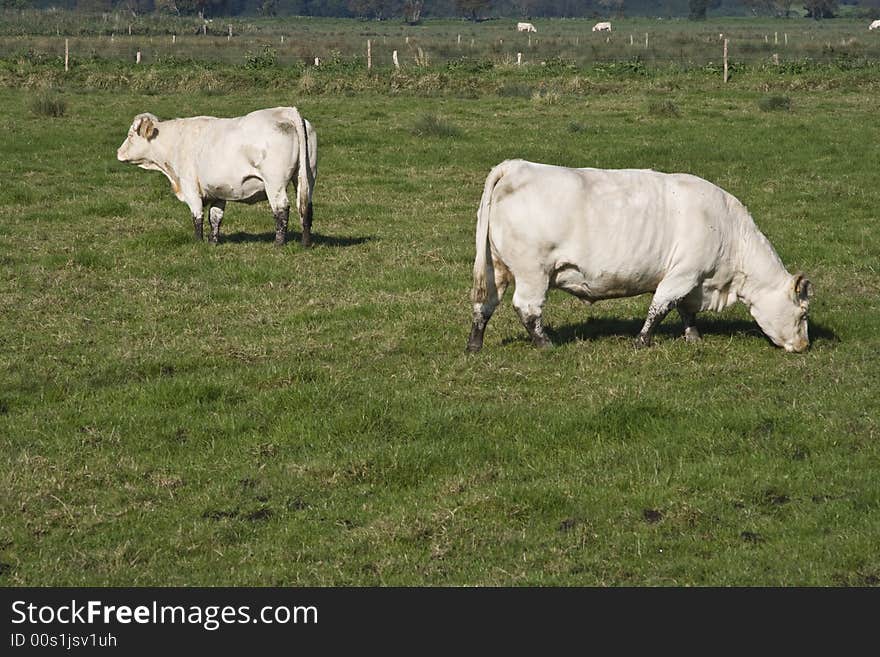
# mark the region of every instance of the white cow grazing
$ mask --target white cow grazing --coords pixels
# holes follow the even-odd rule
[[[190,207],[196,240],[203,238],[203,210],[208,207],[211,230],[209,241],[217,244],[226,201],[251,203],[267,199],[274,214],[276,231],[275,244],[285,244],[290,204],[287,193],[288,184],[296,177],[297,206],[302,226],[302,245],[309,246],[311,242],[312,198],[317,169],[317,138],[313,126],[303,118],[295,107],[278,107],[254,111],[246,116],[234,118],[195,117],[161,121],[154,115],[147,113],[137,115],[117,153],[118,160],[135,164],[143,169],[160,171],[170,180],[174,194]]]
[[[608,31],[612,31],[610,22],[597,22],[592,28],[592,32]]]
[[[738,300],[745,303],[763,331],[775,344],[790,352],[803,352],[809,345],[807,319],[810,284],[803,275],[789,275],[771,244],[759,230],[745,207],[733,196],[706,180],[687,174],[668,174],[647,170],[574,169],[509,159],[495,167],[487,177],[477,217],[473,292],[473,325],[467,347],[472,352],[482,348],[484,329],[510,282],[515,282],[513,305],[536,347],[551,346],[542,326],[542,311],[548,287],[560,288],[588,303],[654,292],[647,318],[636,340],[636,346],[649,346],[654,328],[675,307],[683,320],[685,339],[695,342],[700,336],[694,324],[695,313],[705,310],[719,311]]]
[[[526,22],[517,22],[517,32],[538,32],[533,24]]]
[[[874,20],[869,26],[868,30],[880,29],[880,19],[876,20]]]

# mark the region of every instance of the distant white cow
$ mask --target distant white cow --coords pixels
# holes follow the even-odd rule
[[[317,169],[317,138],[313,126],[303,118],[295,107],[277,107],[255,111],[243,117],[221,118],[202,116],[162,121],[150,113],[139,114],[134,118],[125,140],[116,153],[118,160],[135,164],[144,169],[161,171],[170,181],[174,195],[190,207],[196,240],[203,239],[203,212],[207,207],[211,229],[210,241],[217,244],[226,201],[252,203],[267,199],[274,214],[277,246],[285,244],[290,204],[287,193],[288,184],[297,177],[296,194],[302,229],[302,245],[309,246],[311,242],[312,198]]]
[[[880,29],[880,19],[876,20],[874,20],[869,26],[868,30]]]
[[[608,32],[612,31],[611,24],[610,22],[598,22],[592,27],[592,31],[595,32],[608,31]]]
[[[517,32],[538,32],[533,24],[526,22],[517,22]]]
[[[706,180],[688,174],[668,174],[647,170],[574,169],[511,159],[496,166],[487,177],[477,217],[473,291],[473,325],[467,347],[470,352],[481,349],[485,328],[510,282],[516,283],[512,303],[536,347],[551,346],[542,326],[542,312],[548,288],[559,288],[588,303],[654,292],[646,320],[636,340],[636,346],[649,346],[653,330],[674,307],[683,321],[685,339],[695,342],[700,336],[694,324],[695,313],[706,310],[719,311],[739,300],[745,303],[763,331],[775,344],[790,352],[804,352],[809,346],[807,318],[810,284],[804,276],[789,274],[773,247],[755,224],[747,209],[733,196]]]

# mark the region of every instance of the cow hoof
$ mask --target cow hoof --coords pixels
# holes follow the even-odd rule
[[[687,330],[684,335],[685,341],[692,344],[701,342],[702,339],[700,334],[695,330]]]
[[[310,248],[312,246],[312,242],[311,239],[302,239],[301,242],[302,247],[306,248]]]
[[[552,349],[554,345],[549,339],[544,339],[539,341],[533,341],[534,347],[540,350],[548,350]]]
[[[651,338],[644,338],[643,336],[639,336],[634,339],[633,346],[637,349],[642,349],[647,348],[651,346]]]
[[[466,349],[466,353],[478,353],[482,348],[481,344],[474,343],[468,342]]]

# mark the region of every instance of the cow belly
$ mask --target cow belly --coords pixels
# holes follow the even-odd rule
[[[550,281],[550,285],[566,291],[583,300],[593,302],[605,299],[634,296],[655,291],[659,279],[655,274],[643,272],[615,272],[605,271],[590,273],[579,267],[569,264],[565,264],[555,270]]]
[[[205,197],[212,200],[234,201],[248,203],[254,203],[267,199],[264,182],[259,177],[251,176],[243,180],[238,184],[234,185],[225,183],[218,183],[211,185],[203,186]]]

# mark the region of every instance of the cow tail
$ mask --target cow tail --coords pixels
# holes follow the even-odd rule
[[[503,163],[492,169],[486,180],[477,215],[476,236],[476,249],[473,274],[474,279],[471,297],[473,303],[478,304],[485,303],[488,299],[487,276],[487,259],[490,247],[488,238],[489,228],[489,215],[491,203],[491,198],[494,188],[504,174],[504,168]]]
[[[298,161],[297,206],[299,214],[304,224],[310,226],[311,222],[310,211],[313,191],[310,185],[308,143],[307,132],[304,120],[295,106],[293,109],[293,119],[299,145]]]

